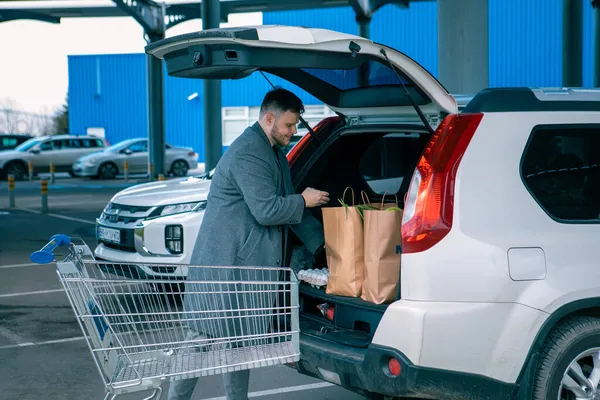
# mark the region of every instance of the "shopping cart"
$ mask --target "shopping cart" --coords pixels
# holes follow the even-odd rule
[[[247,267],[209,267],[189,265],[184,293],[158,290],[173,284],[171,279],[143,279],[127,277],[122,271],[137,270],[139,265],[117,263],[95,260],[90,249],[83,240],[76,246],[68,236],[59,234],[52,237],[42,249],[31,254],[31,261],[44,264],[55,261],[54,250],[61,246],[68,246],[68,252],[62,261],[56,261],[59,279],[65,290],[106,388],[106,398],[114,399],[121,394],[153,390],[146,400],[161,398],[161,384],[168,380],[182,379],[297,362],[299,357],[298,282],[294,273],[287,268]],[[181,267],[180,265],[144,264],[153,268]],[[109,271],[120,271],[123,276],[115,275]]]

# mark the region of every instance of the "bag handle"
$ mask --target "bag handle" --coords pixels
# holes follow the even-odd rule
[[[370,204],[370,200],[369,200],[368,196],[364,190],[361,191],[361,196],[363,203],[363,205],[367,205]],[[365,201],[366,198],[366,203]]]
[[[382,197],[381,205],[380,209],[383,210],[383,208],[385,197],[387,193],[388,192],[384,192],[383,196]],[[396,202],[396,207],[398,207],[398,199],[397,194],[394,194]]]
[[[345,203],[345,198],[346,192],[349,188],[352,192],[352,205],[354,208],[355,204],[355,194],[353,189],[349,186],[344,190],[342,199]]]

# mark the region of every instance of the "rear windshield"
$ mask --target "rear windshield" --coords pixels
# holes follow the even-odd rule
[[[357,67],[350,69],[326,69],[306,68],[302,70],[316,77],[341,90],[345,90],[369,86],[379,86],[398,85],[399,83],[394,71],[388,66],[376,61],[370,60],[361,65],[367,70],[366,77],[368,78],[363,81],[359,79],[361,67]],[[400,75],[402,81],[406,86],[409,83]]]

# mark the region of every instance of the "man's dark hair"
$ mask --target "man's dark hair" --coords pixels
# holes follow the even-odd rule
[[[290,91],[279,87],[277,87],[266,94],[261,105],[260,112],[260,119],[268,112],[280,114],[288,111],[301,114],[304,112],[304,107],[300,98]]]

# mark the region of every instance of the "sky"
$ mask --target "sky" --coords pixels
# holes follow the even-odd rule
[[[142,53],[146,43],[143,37],[143,28],[132,18],[65,18],[58,24],[24,20],[0,23],[0,108],[9,101],[13,103],[16,109],[34,113],[52,114],[64,103],[68,87],[68,55]],[[221,24],[221,27],[262,24],[262,13],[230,14],[227,24]],[[167,37],[202,29],[202,21],[197,19],[179,24],[167,31]]]

